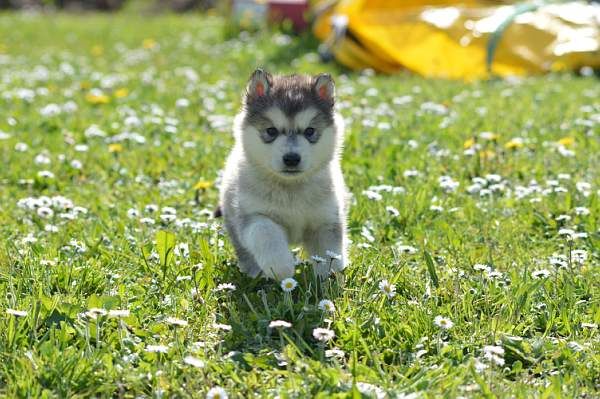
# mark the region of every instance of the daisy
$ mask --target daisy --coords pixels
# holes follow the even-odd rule
[[[205,362],[193,356],[186,356],[183,360],[183,362],[194,367],[198,368],[202,368],[205,366]]]
[[[331,259],[335,259],[339,260],[343,257],[341,255],[329,250],[326,251],[326,256],[330,257]]]
[[[334,303],[330,300],[326,299],[324,299],[320,301],[318,305],[318,308],[323,311],[332,313],[335,312],[335,307]]]
[[[173,317],[169,317],[165,319],[166,323],[170,324],[170,325],[182,327],[188,325],[188,322],[185,320],[180,319]]]
[[[489,345],[483,346],[484,358],[487,359],[491,363],[499,366],[503,366],[505,364],[504,357],[505,352],[503,348],[499,346]]]
[[[269,327],[269,328],[273,329],[274,328],[283,328],[281,329],[289,328],[293,325],[292,324],[286,321],[280,320],[274,320],[270,322]]]
[[[391,284],[385,279],[379,283],[379,288],[387,297],[391,299],[392,298],[396,295],[396,288],[394,284]]]
[[[532,277],[536,279],[540,279],[549,277],[551,273],[546,269],[541,269],[532,272]]]
[[[28,311],[24,311],[12,309],[8,308],[10,309],[6,309],[6,313],[17,317],[25,317],[28,315]]]
[[[333,349],[326,350],[325,353],[325,357],[330,358],[334,357],[339,359],[343,359],[345,356],[345,352],[342,350],[338,348],[331,348]]]
[[[313,255],[311,258],[317,263],[324,263],[325,261],[325,259],[317,255]]]
[[[147,345],[145,349],[146,352],[155,353],[167,353],[168,349],[168,347],[164,345]]]
[[[227,393],[223,388],[219,387],[212,387],[208,392],[206,396],[206,399],[225,399],[229,398]]]
[[[108,312],[108,316],[111,318],[125,318],[130,316],[130,311],[126,309],[113,309],[115,310],[111,310]]]
[[[312,334],[315,339],[322,342],[326,342],[331,340],[335,337],[335,333],[331,330],[326,328],[314,328]]]
[[[454,324],[451,319],[439,315],[434,318],[434,324],[438,327],[445,330],[448,330],[452,328]]]
[[[395,207],[391,206],[386,206],[386,210],[390,215],[394,217],[398,217],[400,214],[400,213]]]
[[[234,291],[236,290],[236,286],[234,284],[228,283],[221,283],[223,284],[219,284],[215,289],[215,291]]]
[[[281,287],[284,292],[288,293],[292,291],[296,288],[298,284],[296,280],[292,278],[287,278],[281,281]]]
[[[220,330],[226,331],[230,331],[232,330],[232,326],[231,325],[216,323],[212,325],[214,326],[213,327]]]

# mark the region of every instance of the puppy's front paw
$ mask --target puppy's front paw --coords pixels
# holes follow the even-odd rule
[[[278,257],[270,257],[269,259],[265,259],[260,266],[264,274],[267,278],[271,278],[280,281],[286,278],[293,277],[295,270],[295,263],[293,258],[290,253],[286,256]]]

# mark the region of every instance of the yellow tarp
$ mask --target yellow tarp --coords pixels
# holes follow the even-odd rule
[[[372,68],[383,73],[391,73],[405,68],[425,76],[469,80],[498,75],[505,76],[543,73],[552,70],[576,69],[583,66],[600,67],[600,5],[581,2],[569,2],[557,4],[523,3],[513,4],[500,1],[468,0],[461,1],[439,0],[340,0],[319,13],[313,30],[339,62],[353,69]]]

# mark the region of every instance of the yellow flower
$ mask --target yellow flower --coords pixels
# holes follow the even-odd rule
[[[193,187],[195,190],[206,189],[212,186],[212,182],[207,181],[203,180],[199,180]]]
[[[475,144],[475,139],[473,138],[468,138],[463,144],[464,149],[468,149],[474,146]]]
[[[91,54],[96,57],[102,56],[104,52],[104,48],[103,47],[99,45],[94,45],[91,50]]]
[[[117,143],[111,143],[113,144],[109,144],[108,149],[109,152],[114,153],[118,153],[123,151],[123,147],[121,144]]]
[[[105,104],[109,103],[110,100],[108,96],[104,94],[100,94],[88,93],[85,97],[86,101],[90,103],[95,105],[100,104]]]
[[[489,150],[485,150],[479,152],[480,159],[484,160],[488,160],[491,159],[495,157],[495,153],[493,151]]]
[[[513,149],[518,149],[523,147],[524,145],[523,140],[519,138],[514,138],[505,144],[505,148],[515,150]]]
[[[575,143],[575,139],[572,137],[564,137],[559,140],[558,139],[558,144],[563,145],[561,146],[567,147],[571,146]]]
[[[117,98],[121,98],[125,97],[129,94],[129,90],[126,88],[119,88],[114,92],[114,96]]]
[[[87,90],[91,88],[91,83],[88,81],[84,81],[80,82],[80,88],[84,90]]]
[[[142,43],[143,48],[148,49],[153,49],[155,46],[156,48],[157,43],[154,39],[150,38],[146,38],[148,39],[144,39]]]

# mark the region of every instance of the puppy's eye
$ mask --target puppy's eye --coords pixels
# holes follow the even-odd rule
[[[264,141],[266,142],[270,142],[274,141],[277,137],[279,133],[276,127],[270,127],[268,128],[267,128],[265,133],[263,136]]]
[[[304,136],[310,141],[314,140],[316,137],[316,132],[314,128],[310,127],[307,127],[304,132]]]

